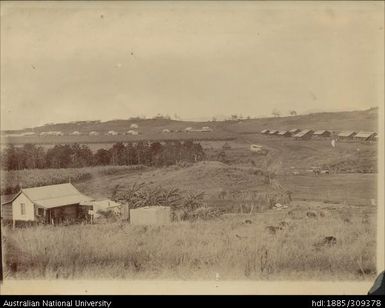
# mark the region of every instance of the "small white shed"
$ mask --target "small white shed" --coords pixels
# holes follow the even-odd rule
[[[134,225],[162,225],[171,223],[171,208],[164,206],[148,206],[144,207],[135,209],[130,209],[130,223]]]

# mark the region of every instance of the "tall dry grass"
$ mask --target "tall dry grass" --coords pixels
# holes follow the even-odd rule
[[[29,229],[5,230],[3,238],[5,254],[5,278],[28,279],[32,278],[85,279],[215,279],[218,272],[220,279],[323,279],[327,280],[368,279],[375,276],[375,227],[372,223],[373,216],[354,215],[347,220],[346,213],[339,213],[326,210],[314,210],[315,216],[310,218],[306,214],[307,208],[299,208],[291,211],[272,211],[255,215],[225,215],[210,221],[180,222],[162,226],[137,226],[119,223],[114,224],[34,227]],[[336,244],[323,244],[323,239],[328,236],[336,237]],[[275,232],[271,232],[272,226],[283,226]]]

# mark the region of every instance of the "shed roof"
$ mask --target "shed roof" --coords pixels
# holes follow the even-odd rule
[[[91,200],[93,199],[80,193],[73,185],[69,183],[64,183],[66,184],[61,184],[30,188],[22,189],[22,191],[30,200],[36,204],[46,208],[50,208],[63,206],[67,205],[80,203]]]
[[[222,147],[223,148],[225,148],[230,149],[231,147],[229,143],[225,142]]]
[[[376,135],[376,133],[374,132],[360,132],[358,133],[353,137],[358,138],[368,138]]]
[[[296,128],[289,130],[290,133],[296,133],[300,131],[300,129]]]
[[[313,131],[308,129],[304,129],[306,130],[302,130],[302,131],[297,133],[295,136],[296,137],[302,137],[308,134],[313,133]]]
[[[278,130],[269,130],[269,134],[274,134],[278,133]]]
[[[327,130],[318,130],[316,131],[312,134],[317,135],[321,135],[325,133],[326,132],[330,132]]]
[[[341,137],[348,137],[356,134],[356,132],[352,131],[343,131],[339,133],[338,136]]]
[[[278,132],[278,135],[284,135],[288,133],[288,131],[284,130],[282,130]]]
[[[268,129],[264,129],[260,132],[264,134],[265,133],[269,132],[269,130]]]

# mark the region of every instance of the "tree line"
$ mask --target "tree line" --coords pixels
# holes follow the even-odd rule
[[[91,166],[110,165],[141,165],[160,166],[171,165],[183,161],[193,162],[204,159],[205,154],[200,143],[196,143],[192,141],[171,141],[163,143],[157,142],[141,142],[135,143],[116,143],[109,149],[99,149],[94,153],[87,145],[71,144],[57,145],[48,149],[31,144],[26,144],[20,147],[9,145],[1,152],[1,163],[3,170],[11,170],[55,168],[74,168]]]

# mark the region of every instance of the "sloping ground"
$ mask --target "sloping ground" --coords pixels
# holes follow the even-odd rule
[[[200,139],[204,138],[213,139],[233,138],[234,134],[259,132],[263,129],[290,129],[294,128],[319,130],[317,129],[338,130],[356,130],[377,131],[378,110],[375,108],[362,111],[340,112],[318,113],[288,117],[272,118],[262,118],[246,120],[232,121],[202,122],[180,121],[164,119],[147,119],[115,120],[104,122],[95,121],[91,122],[65,123],[47,125],[33,128],[33,130],[37,134],[44,131],[61,131],[67,135],[75,130],[87,134],[80,136],[51,136],[43,138],[39,138],[39,136],[21,137],[13,137],[8,139],[7,142],[14,143],[46,143],[89,142],[112,142],[128,140],[149,139],[167,139],[196,138]],[[210,133],[199,133],[192,135],[181,133],[162,134],[161,131],[165,128],[172,130],[182,130],[188,127],[201,128],[207,125],[215,130]],[[113,130],[121,133],[126,132],[130,129],[130,125],[135,123],[139,125],[140,136],[102,136],[106,132]],[[15,131],[8,131],[7,133],[17,134],[32,130],[32,128]],[[87,133],[94,130],[101,132],[100,136],[88,136]]]
[[[97,198],[109,198],[118,184],[123,189],[135,183],[144,183],[153,186],[173,187],[188,191],[205,192],[207,199],[216,199],[222,190],[264,190],[263,177],[254,174],[254,168],[229,165],[213,161],[209,162],[200,162],[187,167],[172,166],[165,168],[154,168],[139,166],[131,166],[94,167],[74,169],[54,169],[13,171],[6,177],[2,171],[2,194],[11,193],[16,191],[5,192],[6,179],[10,177],[12,181],[7,184],[11,186],[21,183],[25,187],[54,184],[67,182],[70,177],[71,182],[84,194]],[[371,205],[371,199],[376,199],[376,182],[377,174],[335,174],[315,176],[310,173],[305,173],[298,175],[288,173],[278,176],[278,182],[294,193],[291,196],[295,199],[315,200],[360,205]]]
[[[282,173],[292,172],[296,170],[305,171],[315,166],[341,173],[369,173],[376,172],[377,166],[377,144],[373,143],[359,143],[337,142],[335,147],[331,146],[330,140],[313,140],[301,141],[290,138],[274,136],[266,136],[259,134],[252,134],[239,137],[237,141],[229,141],[230,149],[225,151],[225,160],[233,164],[239,164],[251,166],[254,165],[259,168],[264,164],[266,157],[253,154],[249,148],[251,143],[261,145],[269,151],[268,157],[274,161],[281,164],[280,168]],[[210,159],[217,159],[224,143],[225,142],[207,142],[203,143],[204,149]]]
[[[378,112],[376,108],[362,111],[340,112],[318,113],[288,117],[270,118],[266,118],[247,120],[236,122],[225,126],[229,131],[241,133],[258,132],[264,129],[271,129],[286,130],[295,128],[304,129],[309,129],[318,130],[323,129],[341,131],[339,130],[368,131],[377,131]]]
[[[137,183],[144,183],[155,186],[160,185],[166,187],[174,187],[188,191],[204,191],[207,196],[217,195],[221,190],[244,189],[248,189],[263,185],[260,177],[245,169],[229,166],[220,162],[210,161],[204,161],[185,168],[174,166],[157,169],[151,169],[133,174],[102,177],[98,177],[86,182],[76,185],[82,191],[95,197],[110,196],[118,184],[122,188]]]
[[[222,201],[217,204],[218,194],[224,190],[265,190],[266,187],[261,176],[253,174],[253,169],[231,166],[218,162],[200,162],[185,168],[173,166],[166,168],[156,169],[148,168],[134,172],[121,173],[117,175],[96,176],[89,180],[74,185],[84,194],[99,198],[110,197],[118,184],[121,190],[135,183],[145,183],[152,186],[173,187],[188,191],[205,192],[206,197],[215,203],[211,204],[221,206]],[[328,202],[332,201],[340,203],[359,205],[371,205],[371,199],[376,199],[376,174],[358,174],[338,174],[322,175],[317,177],[311,174],[305,175],[284,175],[278,176],[279,183],[292,192],[293,199],[301,200],[316,200]]]
[[[326,203],[334,202],[342,204],[350,205],[369,206],[373,205],[373,201],[377,198],[377,174],[332,174],[318,176],[310,175],[288,176],[282,176],[278,177],[279,182],[285,187],[292,192],[293,198],[299,200],[315,200],[322,201]]]

